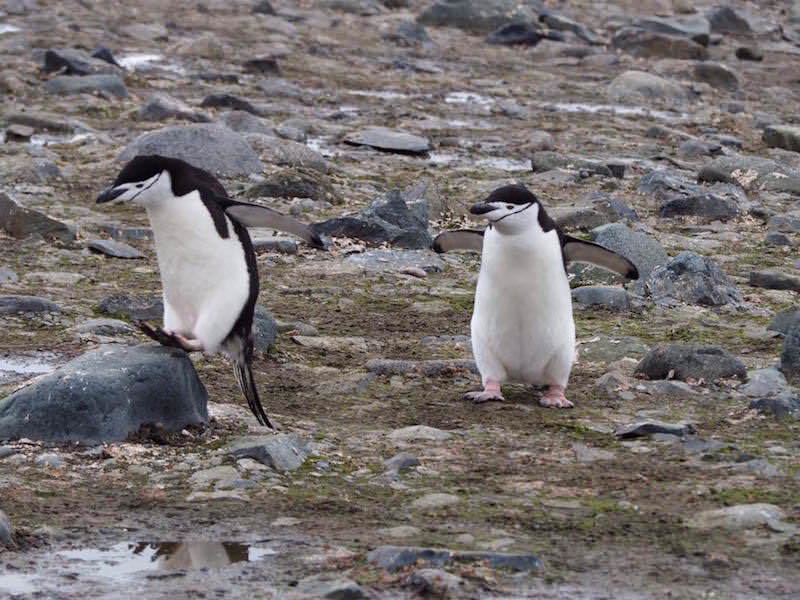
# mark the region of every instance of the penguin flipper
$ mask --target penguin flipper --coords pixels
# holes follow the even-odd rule
[[[638,269],[629,259],[600,245],[564,234],[562,238],[562,244],[563,252],[567,262],[581,262],[593,264],[617,273],[630,280],[639,279]]]
[[[254,204],[239,202],[226,198],[218,200],[228,216],[247,227],[260,227],[269,228],[292,234],[302,239],[314,248],[325,249],[325,245],[321,238],[310,226],[271,208]]]
[[[243,356],[243,357],[233,359],[234,373],[241,390],[248,402],[250,409],[257,419],[259,424],[267,426],[271,429],[275,429],[265,412],[260,399],[254,380],[250,360]]]
[[[470,250],[480,252],[482,251],[484,230],[461,229],[461,230],[444,231],[437,235],[433,242],[433,249],[438,253],[442,253],[457,250]]]

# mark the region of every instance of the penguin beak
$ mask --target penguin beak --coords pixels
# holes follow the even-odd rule
[[[97,204],[106,203],[111,201],[115,199],[126,192],[126,188],[116,188],[110,187],[102,192],[97,198],[96,201]]]
[[[489,213],[497,209],[497,207],[491,205],[490,203],[481,202],[473,205],[470,209],[470,213],[474,215],[481,215]]]

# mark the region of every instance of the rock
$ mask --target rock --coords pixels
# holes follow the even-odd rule
[[[591,45],[606,45],[607,41],[603,38],[579,23],[560,14],[551,11],[545,8],[543,13],[536,5],[533,8],[540,11],[539,20],[552,30],[573,32],[580,39]],[[554,36],[552,31],[548,33],[548,38],[560,41],[564,40]]]
[[[417,18],[418,22],[424,25],[439,27],[453,27],[480,34],[486,34],[509,22],[518,22],[522,21],[533,22],[537,21],[537,13],[544,12],[542,4],[536,0],[525,0],[521,3],[517,0],[435,0]]]
[[[793,275],[774,269],[767,269],[759,271],[751,271],[749,277],[749,285],[768,289],[785,290],[800,291],[800,276]]]
[[[707,11],[705,15],[710,24],[711,31],[715,33],[741,35],[750,35],[752,30],[747,20],[741,16],[732,8],[728,6],[717,6]]]
[[[772,397],[754,399],[749,403],[749,408],[757,410],[763,413],[770,414],[776,417],[781,418],[793,415],[800,412],[800,399],[790,391],[788,391]]]
[[[224,448],[225,452],[237,458],[251,458],[277,471],[284,472],[289,472],[300,468],[311,453],[311,444],[297,435],[280,433],[267,435],[236,438]]]
[[[113,55],[112,51],[107,47],[102,45],[98,45],[92,52],[91,57],[101,60],[116,67],[123,68],[118,62]]]
[[[252,133],[243,136],[259,152],[261,157],[266,163],[283,166],[312,169],[324,173],[328,173],[329,169],[328,163],[322,155],[304,144],[275,137],[269,137],[262,134]]]
[[[642,29],[629,27],[618,30],[611,40],[611,46],[639,58],[670,58],[675,59],[698,60],[702,61],[708,59],[709,55],[708,50],[703,46],[692,40],[685,37],[649,31]]]
[[[122,69],[106,61],[92,57],[87,52],[77,49],[49,49],[45,51],[43,62],[43,71],[47,73],[61,71],[63,75],[74,75],[81,76],[88,75],[109,74],[118,75]]]
[[[787,335],[790,328],[795,321],[800,322],[800,307],[796,307],[788,309],[776,314],[767,326],[767,330],[779,332],[784,335]]]
[[[422,532],[418,527],[406,525],[392,527],[379,529],[378,533],[386,537],[395,538],[405,538],[417,536]]]
[[[660,216],[667,218],[678,216],[699,216],[709,220],[725,220],[734,217],[741,213],[740,204],[747,201],[746,195],[736,186],[726,183],[718,183],[710,187],[699,185],[666,171],[659,170],[649,173],[640,179],[638,190],[643,193],[652,195],[661,202]]]
[[[800,127],[789,125],[770,125],[764,129],[762,136],[763,141],[770,147],[780,148],[796,152],[800,152]]]
[[[777,231],[785,233],[800,233],[800,213],[788,213],[784,215],[775,215],[769,218],[768,225],[768,229],[771,231]]]
[[[9,283],[16,283],[19,279],[18,275],[12,270],[4,267],[0,267],[0,284]]]
[[[388,434],[388,438],[396,442],[401,441],[406,442],[418,440],[431,441],[445,441],[452,438],[452,433],[424,425],[415,425],[396,429]]]
[[[789,381],[794,382],[800,382],[800,320],[795,320],[786,335],[781,356],[781,369]]]
[[[367,556],[367,560],[388,571],[393,572],[401,570],[409,566],[413,566],[420,562],[436,567],[442,567],[452,562],[461,563],[473,563],[486,561],[491,568],[498,569],[507,569],[513,571],[528,571],[540,569],[544,566],[536,556],[529,554],[510,554],[495,552],[455,551],[447,549],[403,546],[381,546],[371,551]]]
[[[591,230],[590,235],[593,241],[629,259],[637,267],[641,281],[646,279],[656,267],[665,265],[669,262],[669,258],[662,246],[656,239],[648,235],[634,231],[620,223],[611,223]]]
[[[196,488],[203,488],[221,482],[230,482],[239,478],[239,473],[234,467],[227,465],[222,465],[211,468],[195,471],[189,479],[189,482]]]
[[[246,196],[252,198],[271,197],[294,198],[310,198],[315,201],[336,204],[342,204],[344,200],[333,187],[328,177],[324,174],[314,170],[299,168],[289,168],[267,175],[264,181],[260,181],[252,186],[245,192]]]
[[[694,67],[694,77],[698,80],[707,83],[715,88],[730,91],[737,91],[739,88],[739,81],[737,76],[729,69],[723,65],[716,63],[706,61],[696,63]]]
[[[83,334],[90,334],[108,336],[115,336],[125,334],[134,333],[135,329],[127,323],[116,319],[102,318],[98,318],[85,321],[75,326],[73,329],[76,333]]]
[[[366,339],[362,337],[342,336],[310,336],[296,335],[291,337],[292,341],[304,347],[313,348],[327,351],[338,352],[367,352],[368,350]]]
[[[635,221],[639,220],[638,214],[622,200],[603,192],[593,192],[581,199],[574,207],[554,207],[548,210],[548,214],[553,218],[562,229],[569,230],[579,230],[586,231],[602,225],[623,220]]]
[[[536,24],[529,22],[511,22],[503,25],[488,35],[486,40],[489,44],[500,45],[520,45],[533,46],[546,37],[543,31]]]
[[[461,497],[452,494],[442,493],[429,493],[415,500],[411,504],[412,508],[423,510],[436,509],[452,506],[461,502]]]
[[[689,518],[686,523],[689,527],[702,530],[718,528],[737,530],[768,526],[772,528],[776,526],[781,527],[780,523],[786,516],[785,512],[776,505],[762,503],[737,505],[718,509],[702,511]]]
[[[735,184],[746,190],[762,190],[800,194],[800,171],[788,165],[769,159],[752,156],[736,155],[718,157],[703,167],[698,174],[698,180],[708,182],[722,182]]]
[[[275,345],[277,338],[277,324],[270,311],[260,305],[256,305],[255,310],[253,324],[253,332],[255,349],[262,352],[269,352]]]
[[[763,52],[759,48],[755,46],[741,46],[736,49],[735,55],[738,59],[743,60],[759,62],[763,60],[764,56]]]
[[[305,594],[313,598],[321,598],[333,600],[359,600],[367,597],[361,587],[354,581],[347,579],[328,579],[323,576],[314,575],[300,580],[295,588],[298,593]]]
[[[696,433],[694,426],[689,423],[669,423],[653,420],[637,421],[637,422],[618,428],[615,432],[615,436],[624,439],[629,439],[660,434],[672,435],[680,437]]]
[[[683,196],[674,198],[665,202],[661,207],[659,213],[661,217],[668,218],[679,216],[698,216],[708,220],[726,220],[736,217],[740,212],[737,204],[731,200],[712,193],[706,193],[701,195]]]
[[[279,137],[292,140],[298,142],[303,143],[307,141],[307,134],[302,130],[284,122],[277,126],[275,130],[276,133]]]
[[[197,167],[218,175],[227,176],[246,175],[252,173],[260,173],[263,167],[257,155],[241,136],[227,128],[214,124],[195,124],[191,125],[169,127],[144,134],[127,146],[119,156],[119,161],[127,161],[140,154],[158,154],[169,157],[182,159]]]
[[[39,211],[23,207],[5,193],[0,192],[0,228],[15,238],[21,239],[31,235],[39,235],[44,237],[57,239],[63,242],[70,242],[76,239],[76,232],[67,225],[50,217]]]
[[[26,438],[51,442],[77,442],[94,444],[110,441],[121,441],[145,424],[158,424],[170,431],[179,431],[191,424],[205,423],[208,419],[206,391],[186,352],[161,346],[144,345],[131,347],[114,345],[104,346],[85,354],[0,401],[0,439],[15,439]]]
[[[136,249],[122,242],[104,239],[97,239],[89,242],[88,246],[90,250],[115,258],[134,259],[143,258],[146,256]]]
[[[27,313],[42,313],[46,312],[55,313],[59,313],[63,311],[59,306],[52,302],[43,298],[32,296],[15,296],[0,296],[0,315],[5,315]]]
[[[201,103],[200,107],[226,108],[238,111],[242,111],[256,115],[260,115],[260,111],[254,105],[248,101],[232,94],[224,93],[212,94],[205,97]]]
[[[709,306],[719,306],[728,304],[739,305],[742,301],[742,296],[730,278],[719,267],[715,261],[689,251],[684,251],[664,265],[654,269],[644,282],[645,293],[658,304],[673,304],[677,302]]]
[[[746,376],[746,370],[742,362],[724,349],[714,346],[671,344],[658,346],[649,352],[636,368],[636,373],[644,375],[648,379],[663,379],[672,378],[684,381],[688,379],[703,379],[707,381],[711,381],[722,378],[738,377],[743,380]]]
[[[412,592],[422,597],[449,598],[458,597],[461,588],[465,585],[465,581],[460,577],[449,573],[440,569],[419,569],[409,574],[403,582],[403,586],[411,589]]]
[[[431,150],[430,141],[426,138],[403,131],[381,127],[368,127],[346,135],[344,139],[345,143],[358,146],[365,145],[381,150],[403,154],[423,154]]]
[[[43,467],[54,468],[62,468],[65,464],[64,459],[55,453],[43,453],[36,457],[35,464]]]
[[[750,371],[747,374],[747,382],[737,387],[738,391],[751,398],[764,398],[778,395],[789,390],[789,387],[785,377],[778,369],[772,368],[767,368]]]
[[[407,201],[408,196],[399,190],[392,190],[374,201],[357,216],[339,217],[313,225],[317,233],[329,236],[341,236],[353,238],[376,244],[388,243],[395,247],[418,249],[427,249],[431,247],[432,238],[428,230],[429,208],[426,200]],[[350,257],[357,261],[356,257]]]
[[[282,238],[278,238],[272,235],[265,237],[261,237],[251,232],[251,239],[255,253],[270,252],[275,252],[288,255],[296,255],[298,252],[298,243],[296,239]]]
[[[157,93],[152,96],[139,110],[137,114],[137,119],[145,121],[162,121],[170,119],[180,119],[195,122],[208,122],[211,120],[209,116],[201,112],[196,111],[183,102],[165,94]]]
[[[232,110],[221,115],[220,120],[225,126],[234,131],[242,133],[250,132],[263,134],[274,138],[275,132],[273,125],[269,122],[251,113],[239,110]]]
[[[534,153],[531,160],[532,166],[534,172],[546,172],[555,169],[568,169],[609,177],[615,177],[611,169],[606,165],[600,162],[562,154],[550,151],[540,151]]]
[[[696,139],[690,139],[683,142],[678,146],[677,151],[678,156],[692,160],[705,156],[715,156],[722,153],[722,147],[719,143],[701,141]]]
[[[273,15],[277,14],[274,9],[269,0],[259,0],[253,8],[253,13],[258,14]]]
[[[625,311],[631,308],[630,296],[624,288],[601,286],[584,286],[572,290],[572,297],[578,303],[584,306],[603,306],[612,310]]]
[[[145,297],[136,296],[123,293],[117,293],[105,298],[98,304],[97,308],[100,313],[106,315],[132,321],[141,320],[160,320],[163,316],[163,301],[161,295],[152,295]]]
[[[433,41],[425,28],[422,24],[411,21],[401,21],[393,32],[388,33],[383,36],[386,40],[391,41],[399,45],[404,46],[433,45]]]
[[[687,91],[677,82],[654,75],[650,73],[639,71],[626,71],[614,79],[607,88],[607,96],[612,102],[633,104],[660,105],[675,109],[685,108],[688,103],[689,97]]]
[[[264,55],[254,57],[245,61],[243,65],[246,70],[258,74],[270,76],[280,76],[282,72],[276,56]]]
[[[774,232],[769,232],[765,237],[765,244],[772,246],[787,246],[791,247],[793,244],[789,237],[782,233]]]
[[[35,131],[32,127],[26,125],[16,124],[11,124],[5,129],[6,137],[9,141],[28,141],[34,135]]]
[[[615,453],[610,451],[594,448],[578,443],[573,443],[572,448],[578,462],[586,464],[601,461],[605,461],[614,460],[616,457]]]
[[[11,547],[15,544],[14,540],[15,534],[14,529],[7,515],[0,509],[0,545],[7,547]]]
[[[129,96],[123,80],[117,75],[100,74],[102,75],[68,76],[57,76],[49,80],[45,84],[45,91],[54,95],[67,95],[84,93],[103,92],[119,98],[125,98]]]
[[[450,374],[456,372],[467,370],[473,373],[478,373],[477,367],[474,361],[470,359],[438,359],[417,361],[384,359],[370,359],[366,365],[366,371],[380,375],[396,375],[417,372],[429,377],[433,377]]]
[[[57,178],[62,176],[61,171],[56,163],[46,158],[33,158],[14,172],[14,178],[18,179],[27,183],[31,183],[35,184],[48,182],[52,179]]]
[[[402,452],[384,461],[384,465],[389,471],[400,472],[405,471],[421,464],[419,459],[414,455],[404,452]]]
[[[698,15],[687,15],[683,16],[664,17],[652,16],[638,18],[633,21],[633,25],[637,28],[653,32],[686,37],[694,41],[703,46],[708,46],[710,33],[710,23],[705,17]]]

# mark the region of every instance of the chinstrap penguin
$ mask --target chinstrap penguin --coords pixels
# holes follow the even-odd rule
[[[271,209],[230,199],[221,183],[211,174],[182,160],[155,155],[134,157],[122,170],[112,185],[98,196],[96,203],[131,202],[145,207],[152,227],[163,290],[164,315],[162,328],[141,321],[137,324],[145,334],[162,344],[181,348],[186,351],[221,352],[232,360],[236,377],[250,408],[260,424],[273,427],[262,406],[252,373],[253,347],[252,327],[254,310],[259,291],[259,278],[255,253],[246,227],[266,227],[294,234],[316,248],[324,248],[323,240],[306,225]]]
[[[496,189],[483,201],[472,206],[469,212],[489,220],[486,230],[461,230],[442,232],[434,241],[434,249],[439,252],[464,249],[482,252],[471,327],[473,353],[482,379],[483,390],[467,393],[465,398],[478,402],[502,400],[501,385],[508,381],[549,386],[539,404],[548,407],[568,408],[574,406],[564,395],[575,355],[575,327],[573,318],[571,293],[566,268],[568,262],[589,262],[616,272],[629,279],[638,279],[638,270],[629,260],[599,245],[564,234],[549,216],[535,195],[522,185],[508,185]]]

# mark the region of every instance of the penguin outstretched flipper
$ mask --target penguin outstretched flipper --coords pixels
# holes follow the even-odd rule
[[[438,253],[442,253],[459,250],[468,250],[482,252],[484,230],[460,229],[462,230],[443,231],[434,238],[432,248]]]
[[[318,234],[308,225],[278,211],[264,206],[236,201],[228,198],[218,198],[217,202],[224,207],[225,214],[247,227],[265,227],[289,233],[302,239],[316,249],[326,249],[324,242]]]
[[[600,245],[577,238],[566,234],[562,234],[562,245],[564,256],[567,262],[581,262],[594,264],[617,273],[630,280],[639,279],[638,268],[627,258]]]
[[[256,416],[259,424],[264,425],[274,430],[275,426],[271,423],[261,403],[257,388],[253,377],[252,368],[252,364],[253,346],[252,341],[236,356],[232,356],[232,360],[234,369],[234,373],[241,390],[247,401],[252,413]]]

